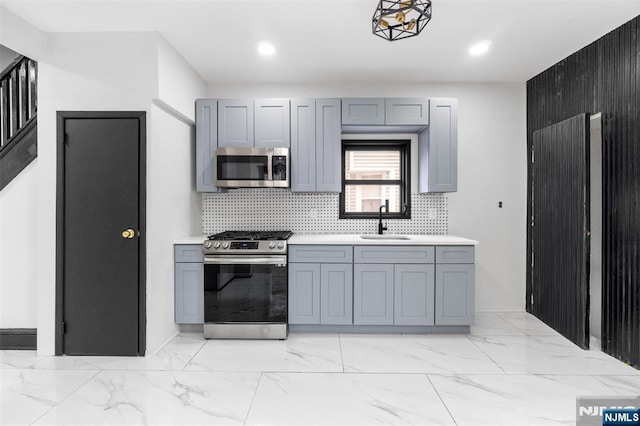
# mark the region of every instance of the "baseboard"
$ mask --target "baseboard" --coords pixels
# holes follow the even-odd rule
[[[37,350],[37,329],[12,328],[14,329],[0,329],[0,350]]]

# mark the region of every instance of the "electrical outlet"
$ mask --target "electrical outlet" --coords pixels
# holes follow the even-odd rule
[[[318,219],[318,211],[319,210],[311,208],[313,209],[309,209],[308,214],[310,219]]]
[[[431,220],[435,220],[437,217],[437,209],[433,208],[429,208],[427,212],[427,219]]]

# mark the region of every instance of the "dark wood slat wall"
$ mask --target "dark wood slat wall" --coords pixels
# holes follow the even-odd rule
[[[638,36],[640,17],[639,16],[533,78],[527,82],[527,130],[530,161],[533,132],[581,113],[602,113],[603,163],[603,252],[602,301],[602,347],[604,351],[640,369],[640,131],[640,112],[638,91],[640,87],[640,42]],[[529,166],[529,184],[527,265],[531,264],[531,166]],[[527,279],[527,309],[531,312],[531,270],[529,265]]]
[[[589,212],[587,208],[589,195],[587,178],[588,162],[588,114],[583,114],[533,132],[533,150],[535,159],[532,172],[533,209],[535,222],[531,235],[535,261],[532,270],[532,291],[535,302],[532,306],[531,312],[577,345],[585,349],[589,347],[588,328],[589,316],[588,271],[588,258],[587,231]]]

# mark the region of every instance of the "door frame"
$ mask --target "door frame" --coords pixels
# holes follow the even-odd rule
[[[144,356],[146,349],[146,111],[57,111],[56,149],[57,153],[56,180],[56,268],[55,313],[55,355],[63,355],[64,343],[63,317],[64,313],[64,227],[65,213],[64,209],[65,189],[65,154],[64,145],[65,139],[64,124],[66,119],[114,119],[131,118],[139,120],[139,198],[138,202],[139,226],[138,279],[138,345],[137,352],[138,356]]]

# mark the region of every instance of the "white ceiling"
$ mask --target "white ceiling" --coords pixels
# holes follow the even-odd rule
[[[2,6],[46,32],[145,31],[159,31],[208,83],[365,82],[391,84],[395,81],[408,82],[523,82],[579,49],[640,14],[640,0],[433,0],[433,19],[419,36],[391,43],[371,34],[371,19],[378,0],[129,0],[125,1],[89,0],[0,0]],[[472,43],[484,39],[492,40],[491,50],[484,57],[470,57],[467,52]],[[277,54],[269,59],[256,54],[256,43],[261,40],[273,41]]]

